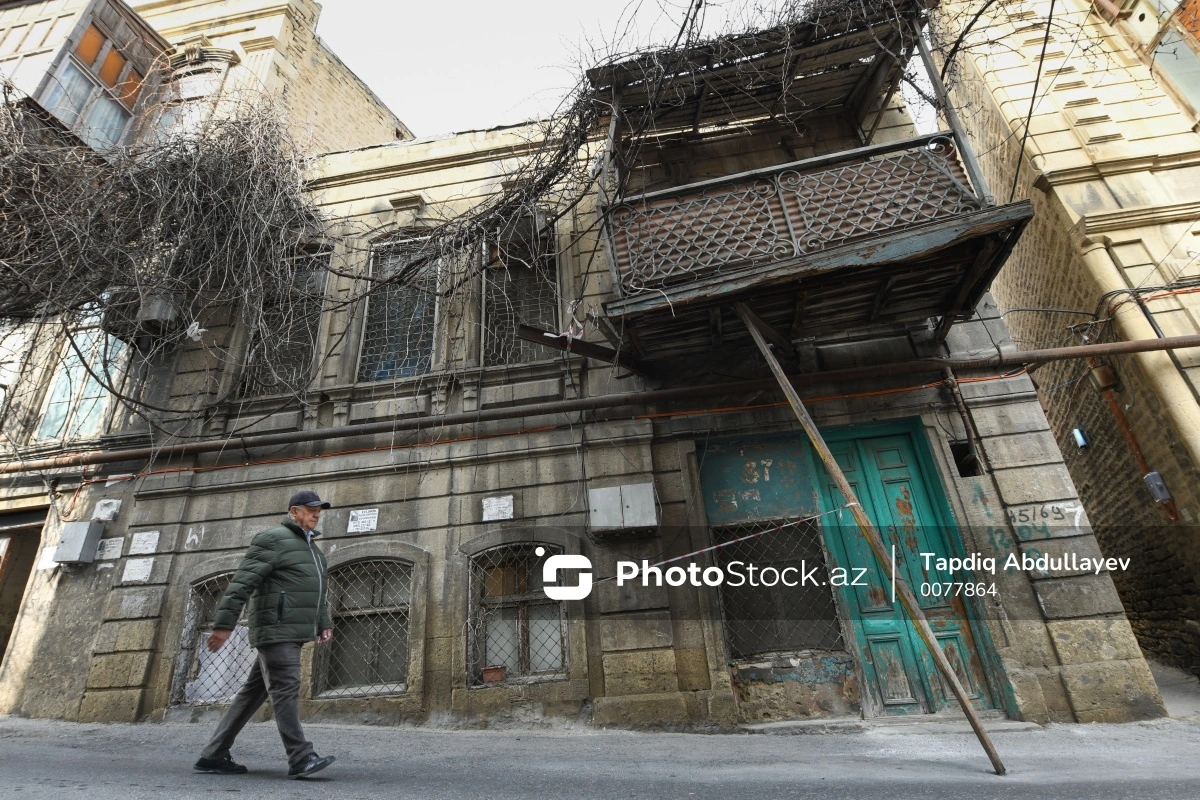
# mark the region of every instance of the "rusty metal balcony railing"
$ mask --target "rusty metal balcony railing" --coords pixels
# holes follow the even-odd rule
[[[775,263],[953,215],[979,210],[984,204],[972,190],[949,133],[941,133],[839,153],[632,197],[610,208],[608,218],[610,241],[622,292],[631,295],[766,263]]]

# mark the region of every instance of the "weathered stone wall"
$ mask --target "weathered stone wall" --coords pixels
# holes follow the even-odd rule
[[[1087,56],[1070,48],[1069,36],[1060,30],[1051,35],[1044,78],[1016,191],[1033,199],[1037,215],[993,287],[1002,308],[1075,309],[1079,314],[1015,311],[1006,318],[1017,342],[1027,348],[1079,342],[1088,329],[1066,327],[1086,323],[1106,292],[1122,287],[1151,286],[1194,274],[1187,232],[1196,219],[1194,174],[1198,141],[1178,107],[1153,81],[1123,33],[1073,5],[1058,11],[1063,24],[1089,41]],[[1142,480],[1142,472],[1106,400],[1086,382],[1086,362],[1058,362],[1040,368],[1035,376],[1056,435],[1106,555],[1132,558],[1132,570],[1113,576],[1142,647],[1165,660],[1184,666],[1200,663],[1200,597],[1196,591],[1200,567],[1200,497],[1194,451],[1186,444],[1194,431],[1181,430],[1170,408],[1195,404],[1196,354],[1181,350],[1171,356],[1109,358],[1124,386],[1115,396],[1135,434],[1150,469],[1160,471],[1174,494],[1181,519],[1172,523],[1153,502]],[[1007,197],[1018,162],[1017,147],[1033,86],[1041,37],[1019,39],[1016,53],[975,53],[956,85],[956,97],[969,111],[964,117],[998,197]],[[1154,299],[1149,307],[1166,336],[1197,332],[1195,294]],[[1156,335],[1133,303],[1125,303],[1115,314],[1117,338],[1148,338]],[[1162,371],[1178,370],[1192,386],[1191,392],[1170,388]],[[1098,247],[1111,260],[1110,274],[1096,271],[1104,256],[1083,257]],[[1074,442],[1072,429],[1080,428],[1090,444],[1081,450]],[[993,25],[992,37],[1012,30]],[[1110,302],[1128,299],[1117,293]]]
[[[174,45],[203,36],[214,46],[234,51],[238,59],[225,81],[225,92],[259,92],[264,90],[280,97],[289,114],[292,135],[305,152],[316,153],[355,148],[413,137],[409,130],[350,69],[318,39],[315,32],[321,7],[310,0],[291,0],[284,4],[250,0],[211,0],[189,3],[155,2],[133,3],[134,9]]]

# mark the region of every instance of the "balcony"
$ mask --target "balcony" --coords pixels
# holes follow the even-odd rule
[[[640,364],[752,345],[733,307],[743,302],[776,333],[780,344],[805,339],[907,335],[937,342],[954,322],[969,317],[1033,213],[1028,201],[995,206],[920,34],[924,12],[920,3],[870,4],[842,19],[834,6],[815,5],[812,18],[736,40],[609,65],[588,73],[595,89],[614,100],[608,145],[613,164],[612,193],[600,192],[615,297],[604,304],[605,313],[623,339],[621,348]],[[918,52],[938,98],[946,131],[916,136],[910,117],[894,102],[908,63]]]
[[[972,191],[949,134],[943,133],[779,166],[646,194],[628,200],[610,209],[610,236],[623,294],[630,296],[684,283],[734,275],[756,265],[786,262],[897,230],[981,210],[982,204]]]

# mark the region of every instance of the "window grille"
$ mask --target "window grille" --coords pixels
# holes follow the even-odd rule
[[[437,264],[420,252],[424,239],[407,239],[382,247],[374,252],[372,272],[376,277],[385,278],[409,273],[402,283],[392,283],[379,288],[369,297],[357,379],[361,382],[385,381],[426,374],[431,369],[435,325]]]
[[[286,297],[264,298],[261,317],[245,358],[246,366],[237,392],[240,398],[297,393],[304,390],[310,381],[316,352],[318,348],[318,335],[330,253],[318,247],[305,248],[295,259],[292,288]]]
[[[207,647],[206,642],[213,629],[212,625],[216,610],[232,576],[231,572],[199,582],[191,587],[172,697],[172,705],[196,705],[230,702],[247,677],[256,657],[255,650],[249,646],[249,630],[245,623],[250,603],[243,608],[243,613],[229,638],[219,650],[212,652]]]
[[[719,588],[730,659],[740,660],[772,654],[820,650],[843,650],[844,646],[831,586],[809,585],[750,586],[747,580],[743,586],[731,587],[726,583]],[[763,535],[713,551],[719,565],[725,568],[732,562],[741,561],[743,574],[751,563],[760,570],[770,567],[780,571],[793,566],[802,573],[817,567],[816,580],[827,581],[827,572],[820,524],[812,520],[774,530],[777,526],[789,520],[773,520],[713,529],[714,544],[727,542],[762,531]],[[800,581],[798,573],[789,573],[789,580]]]
[[[522,543],[488,550],[472,559],[470,573],[470,604],[468,626],[469,685],[479,686],[530,679],[561,679],[567,677],[566,638],[566,621],[562,603],[547,598],[542,589],[542,567],[546,558],[559,550],[539,545]],[[540,546],[542,555],[536,553]]]
[[[550,249],[544,238],[535,249],[515,243],[501,248],[499,263],[484,271],[483,340],[483,362],[486,366],[523,363],[546,359],[548,351],[545,347],[516,337],[518,324],[526,324],[545,330],[558,331],[558,290],[555,258],[545,252]]]
[[[408,666],[410,651],[409,632],[413,572],[411,564],[390,560],[366,560],[348,563],[329,572],[329,598],[334,634],[330,642],[317,648],[314,669],[316,695],[323,697],[341,697],[401,693],[406,690]]]

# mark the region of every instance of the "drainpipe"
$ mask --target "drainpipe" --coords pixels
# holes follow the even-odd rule
[[[1193,390],[1172,357],[1166,351],[1146,351],[1137,353],[1133,357],[1146,377],[1148,386],[1160,400],[1173,434],[1186,448],[1194,464],[1200,464],[1200,405]],[[1128,289],[1129,285],[1122,275],[1105,245],[1085,239],[1082,248],[1082,258],[1099,286],[1099,294]],[[1159,334],[1141,314],[1118,315],[1113,321],[1123,339],[1156,338]]]

